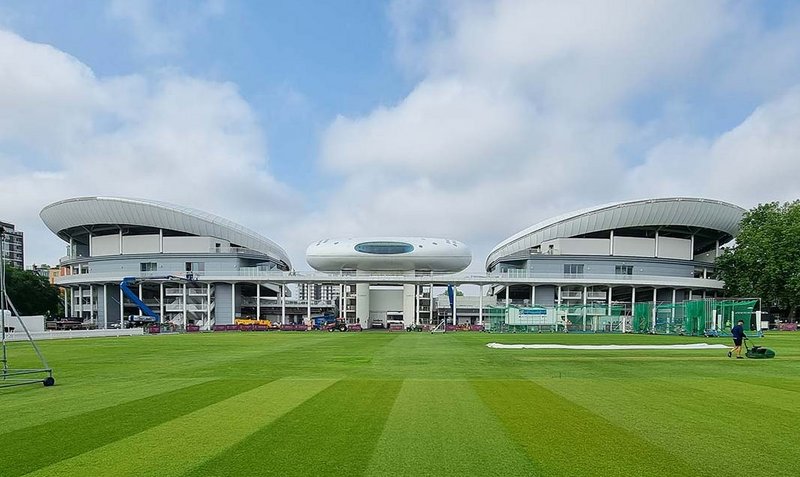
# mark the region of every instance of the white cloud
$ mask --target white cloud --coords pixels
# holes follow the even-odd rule
[[[489,249],[508,235],[556,213],[620,199],[679,194],[720,197],[748,206],[758,201],[797,198],[798,187],[789,183],[798,176],[798,100],[788,92],[800,63],[800,18],[787,18],[782,24],[767,26],[754,4],[728,1],[690,2],[523,2],[503,0],[492,2],[396,2],[390,7],[400,63],[420,81],[397,105],[379,106],[362,117],[338,117],[325,132],[321,146],[321,166],[344,177],[344,187],[330,199],[327,209],[309,216],[303,229],[324,222],[325,233],[352,235],[379,233],[449,235],[471,244],[475,253],[473,268],[480,268]],[[693,131],[689,121],[703,106],[704,95],[713,96],[707,107],[766,103],[738,126],[727,132]]]
[[[74,196],[100,194],[152,198],[190,206],[238,220],[274,239],[278,229],[302,202],[295,192],[268,173],[265,136],[253,112],[232,84],[205,81],[167,70],[155,75],[96,78],[86,66],[54,48],[29,42],[7,32],[0,32],[0,108],[14,113],[0,121],[0,164],[6,166],[0,180],[0,216],[27,232],[28,262],[52,261],[59,256],[60,244],[38,219],[38,211],[50,202]],[[43,161],[30,161],[38,155],[47,157]]]
[[[225,13],[225,0],[205,0],[200,3],[182,0],[172,0],[168,2],[156,2],[152,0],[112,0],[107,10],[109,17],[122,21],[136,41],[139,52],[148,55],[167,55],[181,52],[189,35],[201,30],[209,20]]]

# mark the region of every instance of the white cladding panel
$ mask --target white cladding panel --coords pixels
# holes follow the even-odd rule
[[[116,255],[120,254],[120,246],[119,235],[106,235],[104,236],[92,237],[91,242],[91,250],[92,256],[99,256]]]
[[[160,239],[159,235],[135,235],[131,236],[123,236],[123,254],[159,253],[160,246],[159,245]]]
[[[658,258],[668,258],[688,260],[692,260],[691,240],[669,237],[659,237],[658,242]]]
[[[652,257],[655,257],[655,239],[631,237],[614,237],[614,256]]]
[[[548,253],[549,247],[552,243],[555,253],[565,255],[609,255],[610,249],[610,239],[567,238],[543,242],[541,249],[542,253]]]
[[[384,313],[388,311],[403,312],[403,288],[398,288],[396,289],[370,289],[370,297],[369,301],[370,305],[370,314],[376,312],[380,312]]]
[[[209,237],[185,237],[164,237],[164,253],[210,253],[218,241]]]

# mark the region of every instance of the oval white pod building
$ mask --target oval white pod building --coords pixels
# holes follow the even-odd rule
[[[459,272],[467,268],[472,260],[471,250],[463,243],[452,239],[417,237],[361,237],[359,238],[336,238],[324,239],[311,244],[306,250],[306,259],[309,265],[317,270],[329,272],[345,270],[378,271],[426,271],[442,273],[452,273]]]

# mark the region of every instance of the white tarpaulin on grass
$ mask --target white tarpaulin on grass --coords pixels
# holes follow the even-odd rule
[[[691,350],[714,349],[728,349],[729,346],[721,344],[695,343],[691,344],[657,345],[573,345],[551,344],[512,344],[488,343],[486,346],[490,348],[501,349],[560,349],[583,350]]]

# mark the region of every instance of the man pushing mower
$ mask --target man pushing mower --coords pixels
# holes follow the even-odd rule
[[[735,351],[736,354],[736,359],[744,359],[741,355],[742,347],[742,343],[747,337],[744,332],[743,325],[743,320],[739,320],[736,325],[732,329],[731,331],[734,343],[734,348],[728,352],[729,359]]]

